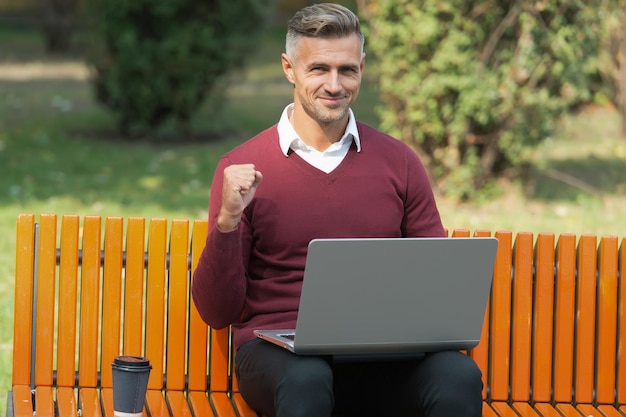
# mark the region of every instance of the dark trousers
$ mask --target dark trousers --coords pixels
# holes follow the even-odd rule
[[[270,417],[330,417],[332,413],[355,417],[370,416],[480,417],[482,408],[482,391],[481,372],[471,358],[459,352],[449,351],[427,354],[421,359],[378,361],[345,361],[337,362],[328,357],[298,356],[262,340],[252,340],[239,348],[236,359],[236,371],[240,390],[244,398],[252,408]]]

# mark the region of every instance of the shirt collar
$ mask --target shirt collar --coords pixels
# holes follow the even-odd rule
[[[289,116],[293,108],[294,103],[290,103],[283,111],[277,127],[279,138],[279,145],[284,155],[287,156],[291,147],[294,142],[300,139],[298,135],[289,120]],[[351,109],[349,109],[349,117],[348,124],[344,133],[342,140],[350,134],[356,145],[357,152],[360,152],[361,148],[361,143],[355,117]]]

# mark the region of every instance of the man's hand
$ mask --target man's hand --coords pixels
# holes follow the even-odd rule
[[[257,188],[263,178],[261,172],[257,171],[253,164],[242,164],[238,165],[232,165],[225,168],[223,178],[222,203],[220,211],[217,220],[217,226],[221,231],[226,232],[236,229],[241,219],[242,214],[244,210],[253,199]]]

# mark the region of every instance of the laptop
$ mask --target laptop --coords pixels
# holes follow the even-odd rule
[[[297,320],[296,329],[255,330],[256,336],[302,355],[408,355],[435,351],[472,349],[479,342],[492,280],[498,241],[492,237],[479,238],[376,238],[314,239],[309,243]]]

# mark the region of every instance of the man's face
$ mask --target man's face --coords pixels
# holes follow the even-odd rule
[[[350,107],[357,97],[360,87],[365,58],[361,51],[361,41],[357,34],[345,37],[324,39],[320,38],[304,37],[300,39],[295,49],[293,60],[283,54],[282,59],[283,67],[286,77],[295,87],[294,98],[296,112],[301,108],[312,119],[321,124],[329,124],[341,121],[345,121]]]

